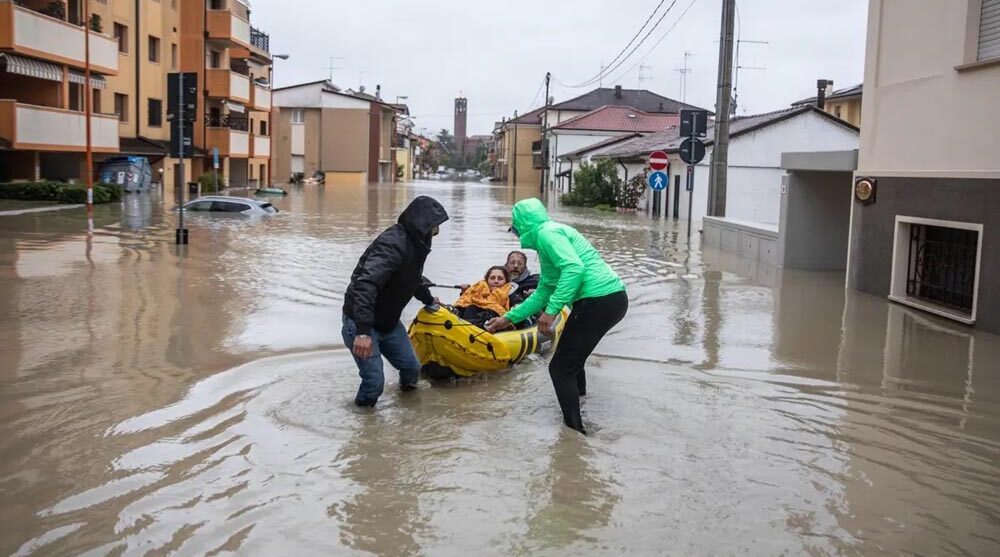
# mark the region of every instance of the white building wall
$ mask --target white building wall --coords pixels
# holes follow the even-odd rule
[[[273,106],[280,107],[317,108],[322,107],[322,100],[321,100],[323,84],[319,83],[312,85],[272,91],[272,98]]]

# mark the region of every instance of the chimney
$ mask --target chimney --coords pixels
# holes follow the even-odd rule
[[[380,100],[381,100],[381,85],[379,84],[376,85],[376,90],[375,97]]]
[[[660,112],[664,112],[664,109],[663,102],[659,102],[658,107],[658,111]]]
[[[825,103],[828,93],[832,93],[833,80],[819,79],[817,82],[817,97],[816,106],[823,111],[825,108]]]
[[[615,91],[614,95],[616,99],[621,99],[622,97],[622,89],[621,85],[616,85],[615,87]]]

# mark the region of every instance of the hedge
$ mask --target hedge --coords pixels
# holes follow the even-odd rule
[[[85,186],[81,184],[69,184],[64,182],[48,181],[41,182],[18,182],[0,183],[0,199],[10,199],[34,201],[53,201],[66,204],[79,204],[86,203],[87,194]],[[93,200],[95,204],[106,203],[121,200],[122,190],[117,184],[97,183],[94,187]]]

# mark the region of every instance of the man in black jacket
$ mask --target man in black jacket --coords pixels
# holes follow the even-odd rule
[[[510,296],[510,303],[511,307],[515,306],[523,302],[538,287],[539,275],[531,273],[527,266],[527,257],[525,253],[516,250],[509,253],[507,259],[505,266],[511,277],[511,282],[517,284],[517,288]]]
[[[419,196],[399,216],[398,223],[383,231],[369,246],[360,258],[345,295],[342,335],[345,343],[351,350],[359,369],[361,383],[354,402],[359,406],[373,407],[384,388],[382,354],[400,373],[400,388],[404,391],[414,390],[419,376],[420,365],[400,318],[402,311],[411,298],[415,297],[425,304],[435,303],[422,275],[425,260],[430,251],[432,238],[438,234],[439,226],[450,218],[441,204],[431,197]]]

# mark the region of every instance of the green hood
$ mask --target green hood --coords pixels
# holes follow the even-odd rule
[[[537,198],[530,198],[517,203],[513,206],[512,213],[512,221],[520,236],[521,247],[531,249],[536,249],[535,239],[536,240],[538,228],[544,223],[550,220],[546,209],[543,203]]]

